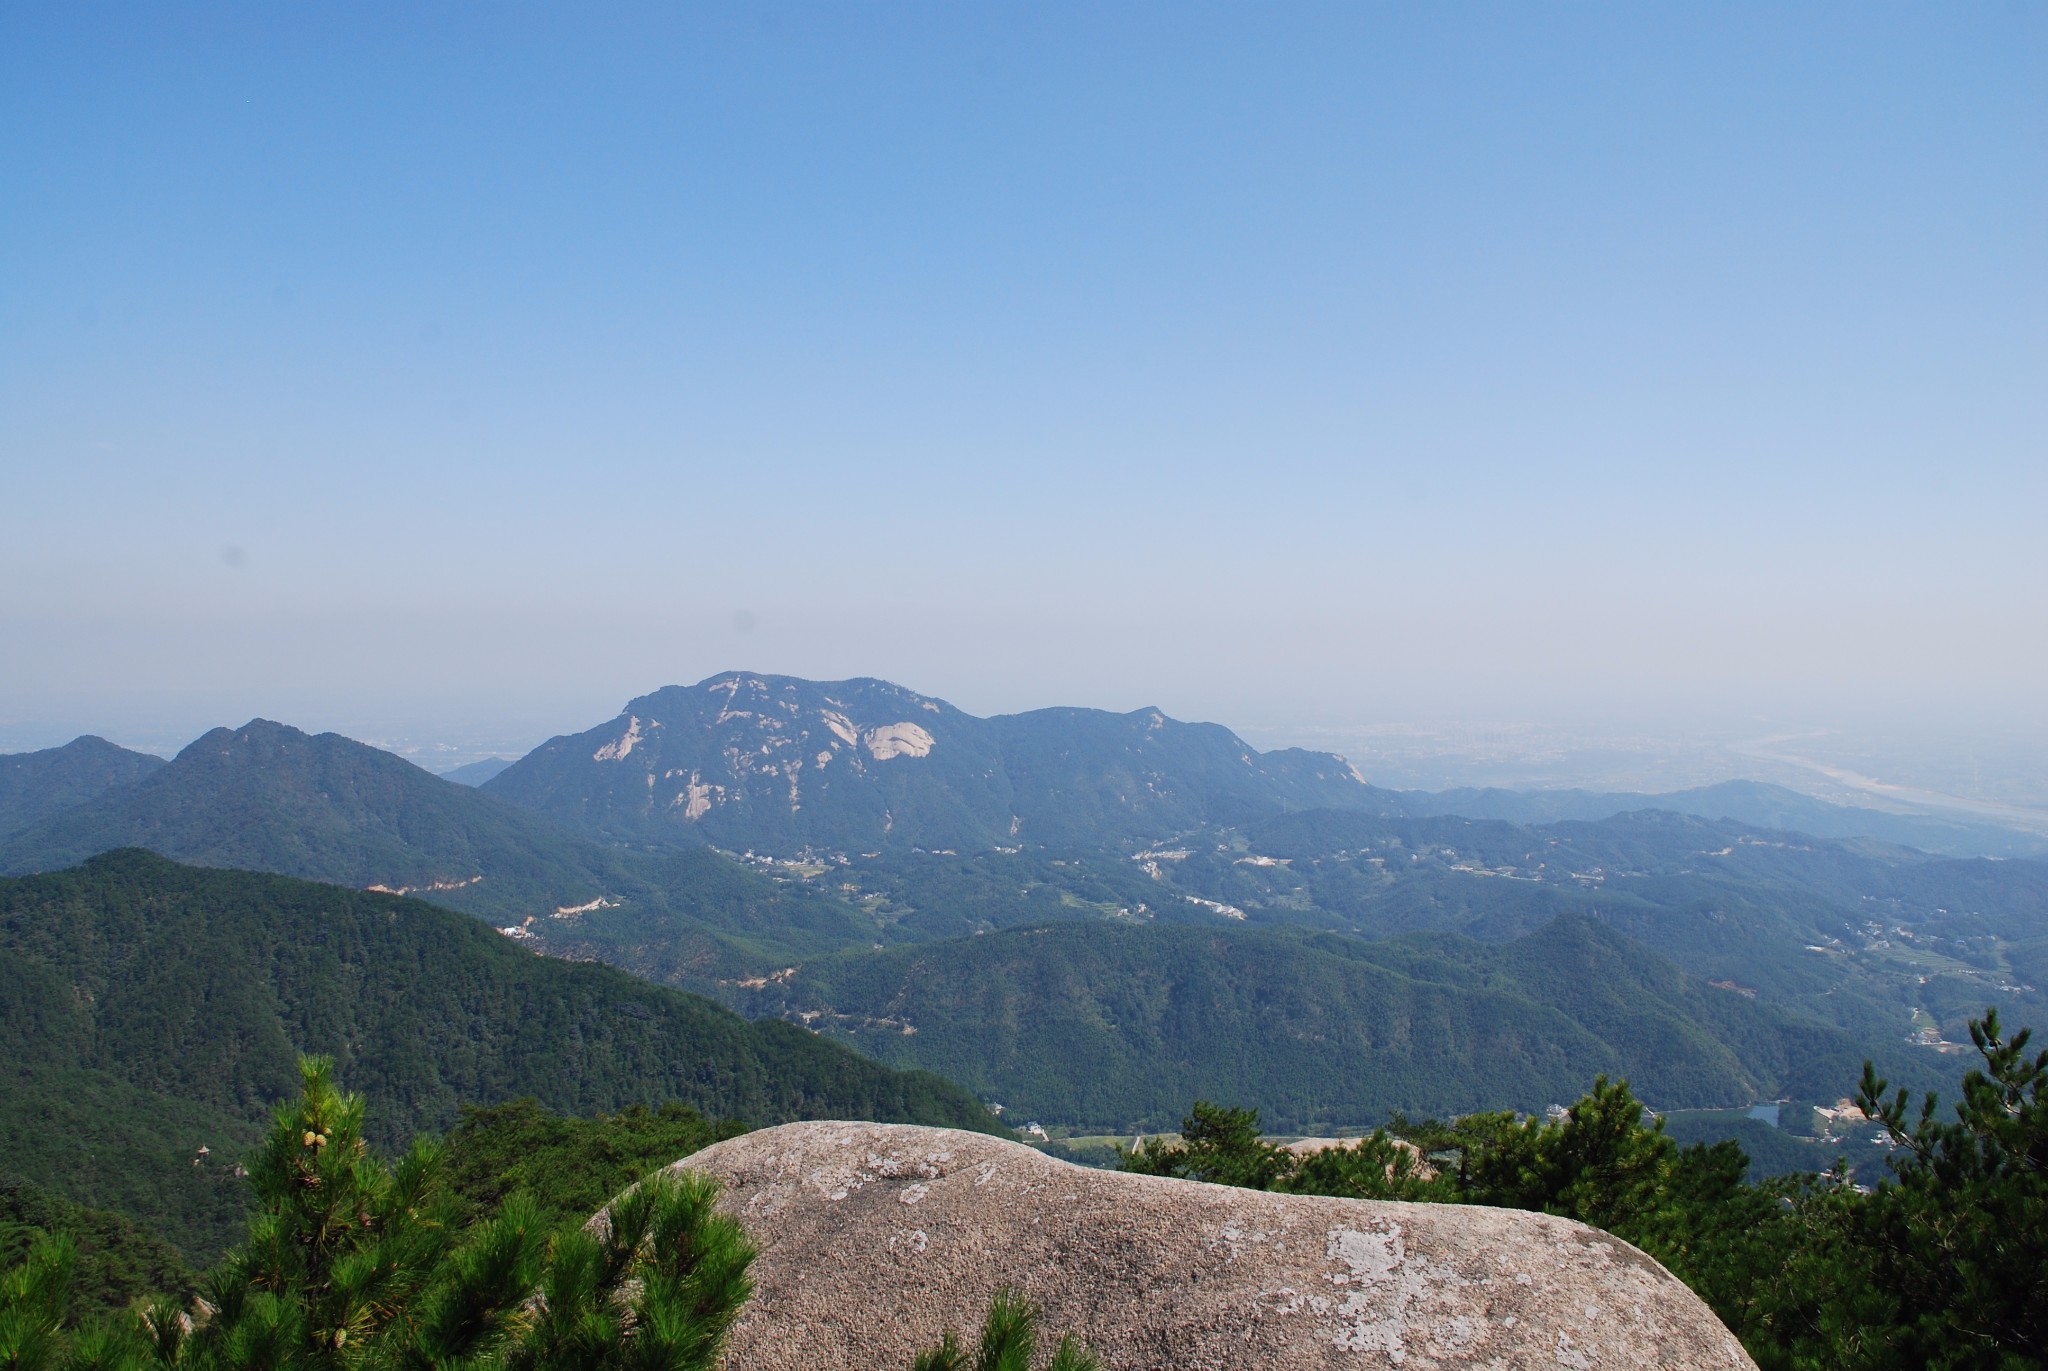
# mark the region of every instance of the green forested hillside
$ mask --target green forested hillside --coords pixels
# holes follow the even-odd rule
[[[160,1293],[183,1294],[191,1284],[190,1268],[179,1252],[120,1214],[90,1209],[23,1182],[0,1179],[0,1273],[15,1267],[43,1234],[70,1235],[79,1250],[73,1290],[79,1305],[89,1309],[123,1310],[137,1297]]]
[[[453,1125],[461,1107],[525,1097],[576,1114],[677,1100],[713,1116],[763,1123],[801,1117],[855,1117],[991,1128],[986,1110],[946,1080],[890,1070],[784,1022],[749,1023],[705,1000],[641,981],[609,967],[539,958],[470,918],[418,901],[254,873],[184,867],[129,849],[100,857],[75,870],[0,882],[0,1103],[9,1126],[0,1136],[0,1174],[19,1175],[84,1202],[161,1220],[160,1229],[203,1248],[224,1217],[211,1178],[245,1145],[272,1102],[296,1087],[299,1051],[331,1054],[347,1077],[379,1100],[378,1137],[387,1143]],[[194,1167],[198,1145],[215,1155]]]
[[[1498,947],[1443,935],[1376,942],[1277,931],[1073,922],[809,961],[784,981],[749,991],[751,1008],[798,1015],[883,1060],[940,1070],[1026,1118],[1103,1130],[1166,1127],[1192,1097],[1229,1099],[1257,1107],[1276,1127],[1304,1131],[1383,1118],[1392,1112],[1451,1114],[1484,1107],[1536,1108],[1567,1099],[1598,1073],[1626,1077],[1660,1107],[1737,1104],[1786,1092],[1835,1095],[1853,1086],[1866,1046],[1820,1024],[1696,983],[1661,958],[1589,919],[1564,917],[1534,934]]]
[[[678,704],[669,691],[636,703],[713,711],[691,727],[773,733],[799,727],[814,702],[826,734],[843,722],[867,758],[860,787],[894,822],[939,822],[908,777],[982,767],[971,791],[1029,827],[1040,799],[1108,832],[1058,848],[1021,837],[958,850],[896,845],[751,866],[701,846],[607,847],[358,743],[262,723],[210,735],[140,782],[110,790],[2,846],[18,865],[40,865],[115,842],[141,842],[203,863],[245,862],[350,884],[442,884],[430,899],[525,929],[527,945],[564,959],[601,961],[768,1016],[802,1011],[884,1060],[938,1064],[1006,1103],[1075,1124],[1166,1122],[1194,1094],[1266,1100],[1226,1085],[1238,1075],[1322,1083],[1267,1111],[1278,1121],[1360,1122],[1382,1108],[1453,1110],[1563,1097],[1599,1070],[1654,1070],[1636,1083],[1660,1105],[1843,1094],[1841,1034],[1903,1079],[1933,1062],[1934,1048],[1905,1049],[1907,1035],[1954,1038],[1989,1003],[2026,1018],[2048,978],[2033,970],[2048,900],[2048,864],[1949,860],[1653,812],[1529,827],[1498,821],[1296,808],[1329,787],[1358,785],[1321,754],[1251,755],[1222,730],[1078,710],[979,721],[890,686],[811,697],[770,680],[746,699],[723,678]],[[1449,1047],[1410,1058],[1350,1051],[1335,1067],[1317,1059],[1309,1043],[1379,1044],[1409,1000],[1462,996],[1467,1038],[1506,1023],[1529,1029],[1505,1054]],[[1240,964],[1227,958],[1193,976],[1168,938],[1165,964],[1099,953],[1132,924],[1293,934]],[[1227,1007],[1190,1039],[1175,1028],[1131,1029],[1085,985],[1093,976],[1192,989]],[[1531,971],[1545,932],[1588,918],[1627,935],[1603,953],[1628,964],[1614,995],[1570,994],[1586,973]],[[933,944],[915,957],[966,984],[1002,980],[1000,1015],[947,1004],[925,983],[911,1035],[861,1025],[899,1019],[888,984],[908,942]],[[570,771],[639,776],[680,718],[630,713],[616,735],[557,747]],[[1208,822],[1150,846],[1114,837],[1130,814],[1212,817],[1243,810],[1235,827]],[[891,754],[874,721],[912,712],[930,724],[927,755]],[[1159,1105],[1129,1105],[1186,1055],[1185,1038],[1223,1078],[1178,1077]],[[134,1087],[100,1061],[37,1065],[77,1073],[72,1098]],[[1058,921],[1104,927],[1037,942],[979,936]],[[1759,1029],[1776,1015],[1838,1031],[1810,1039]],[[32,1109],[44,1092],[0,1085],[0,1111]],[[1055,1079],[1074,1059],[1103,1064],[1082,1087]],[[1270,1009],[1276,995],[1315,1004],[1308,1021]],[[1030,1086],[992,1066],[1035,1057]],[[96,1175],[80,1151],[43,1162]],[[993,791],[1008,767],[1029,784],[1002,797]],[[765,790],[726,820],[768,813]],[[200,1096],[183,1107],[230,1112],[234,1106]],[[605,1101],[549,1100],[563,1109],[610,1107]],[[119,1205],[75,1179],[72,1195]],[[192,1140],[222,1128],[194,1120]]]
[[[7,1037],[8,1062],[0,1068],[0,1177],[24,1178],[73,1202],[126,1216],[178,1247],[198,1267],[242,1234],[247,1193],[233,1169],[260,1134],[259,1118],[197,1104],[105,1070],[44,1064],[31,1055],[51,1046],[47,1039],[0,1030]],[[0,953],[0,980],[17,989],[16,964]],[[9,1002],[5,1014],[12,1021],[17,1005]]]
[[[731,1121],[715,1122],[674,1101],[656,1109],[636,1106],[620,1112],[587,1117],[559,1114],[527,1099],[499,1105],[465,1109],[460,1124],[440,1141],[443,1179],[473,1215],[491,1212],[516,1191],[534,1200],[548,1226],[585,1220],[630,1184],[652,1171],[745,1130]]]

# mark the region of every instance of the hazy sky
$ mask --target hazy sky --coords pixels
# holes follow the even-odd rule
[[[0,8],[0,739],[25,747],[87,729],[144,742],[259,713],[309,725],[532,739],[604,719],[629,695],[727,668],[895,678],[979,712],[1077,702],[1287,729],[1462,712],[1494,718],[1899,713],[2048,728],[2048,5],[2004,4],[821,5],[8,5]]]

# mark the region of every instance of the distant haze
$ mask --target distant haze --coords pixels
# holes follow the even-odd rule
[[[0,210],[0,748],[38,747],[88,730],[160,750],[257,714],[394,742],[450,764],[595,724],[633,695],[728,668],[897,680],[979,714],[1074,703],[1225,721],[1262,746],[1296,741],[1400,758],[1484,726],[1524,741],[1496,773],[1536,779],[1531,758],[1575,752],[1534,783],[1583,783],[1656,767],[1585,759],[1630,737],[1696,782],[1757,739],[1834,729],[1805,762],[2015,800],[2048,735],[2048,9],[2031,5],[1004,7],[170,7],[9,6],[1,16]]]

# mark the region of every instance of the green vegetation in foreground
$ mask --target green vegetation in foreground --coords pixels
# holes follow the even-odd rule
[[[977,1345],[971,1353],[960,1344],[953,1330],[946,1331],[939,1345],[916,1356],[911,1371],[1030,1371],[1037,1360],[1040,1310],[1019,1291],[1009,1287],[995,1293]],[[1099,1361],[1076,1336],[1064,1334],[1050,1358],[1043,1363],[1044,1371],[1097,1371]]]
[[[1777,1126],[1737,1111],[1682,1111],[1661,1114],[1665,1132],[1681,1147],[1732,1140],[1749,1156],[1748,1179],[1753,1181],[1775,1176],[1829,1171],[1841,1163],[1855,1180],[1868,1183],[1885,1174],[1890,1145],[1873,1140],[1883,1136],[1882,1130],[1866,1126],[1844,1136],[1827,1138],[1803,1135],[1789,1126]]]
[[[380,1103],[370,1142],[388,1150],[456,1126],[464,1109],[529,1097],[548,1109],[582,1116],[671,1102],[753,1126],[803,1118],[859,1118],[1002,1131],[973,1097],[934,1075],[894,1071],[785,1022],[750,1023],[700,997],[644,982],[609,967],[539,958],[469,917],[423,902],[256,873],[181,866],[145,851],[111,852],[69,872],[0,881],[0,1172],[89,1207],[127,1214],[180,1249],[195,1268],[209,1266],[240,1233],[248,1198],[231,1167],[259,1137],[270,1109],[296,1089],[299,1051],[328,1053]]]
[[[123,1312],[108,1312],[108,1253],[82,1263],[80,1231],[100,1220],[61,1209],[0,1272],[0,1366],[10,1371],[607,1371],[706,1371],[719,1364],[729,1330],[750,1294],[754,1248],[737,1221],[715,1213],[716,1181],[636,1163],[731,1132],[683,1109],[635,1110],[611,1120],[563,1120],[527,1101],[470,1113],[443,1145],[418,1143],[393,1164],[377,1160],[365,1139],[363,1099],[336,1089],[329,1060],[303,1059],[301,1095],[279,1109],[248,1170],[257,1201],[245,1241],[197,1285],[176,1268]],[[1015,1289],[995,1295],[972,1352],[951,1333],[913,1362],[916,1371],[1093,1371],[1099,1361],[1071,1334],[1040,1361],[1038,1308]],[[132,1289],[141,1273],[122,1269],[119,1279]],[[601,1207],[605,1223],[586,1227],[588,1213]],[[637,1184],[613,1188],[622,1167]]]
[[[485,1218],[518,1194],[532,1202],[546,1228],[584,1221],[638,1178],[746,1129],[734,1120],[714,1121],[675,1101],[653,1109],[637,1104],[615,1114],[584,1118],[562,1116],[527,1098],[500,1105],[464,1108],[459,1125],[437,1143],[441,1180],[464,1223]],[[195,1279],[185,1256],[122,1213],[89,1209],[20,1181],[0,1181],[0,1270],[20,1262],[41,1235],[68,1235],[78,1250],[73,1296],[82,1308],[123,1309],[141,1294],[189,1292]],[[184,1170],[199,1177],[197,1184],[223,1192],[219,1207],[232,1220],[233,1230],[216,1250],[229,1248],[246,1227],[252,1191],[234,1172],[243,1150]]]
[[[464,1226],[432,1145],[418,1144],[391,1166],[372,1156],[363,1131],[363,1101],[334,1088],[329,1061],[308,1059],[299,1098],[281,1107],[249,1169],[258,1204],[245,1241],[202,1281],[202,1299],[186,1302],[169,1293],[140,1301],[129,1315],[77,1319],[78,1249],[68,1236],[45,1236],[0,1282],[0,1367],[25,1371],[352,1371],[356,1368],[459,1368],[463,1371],[617,1368],[621,1371],[706,1371],[717,1364],[729,1328],[750,1293],[753,1248],[736,1221],[714,1213],[717,1183],[702,1175],[651,1176],[612,1203],[601,1231],[547,1224],[533,1199],[518,1194]]]
[[[744,1284],[743,1241],[665,1239],[708,1214],[709,1194],[686,1183],[642,1185],[611,1238],[583,1234],[584,1205],[638,1167],[730,1132],[685,1110],[635,1111],[595,1121],[562,1120],[527,1102],[471,1112],[444,1145],[417,1144],[392,1167],[367,1152],[360,1101],[334,1091],[324,1063],[307,1063],[300,1099],[280,1109],[249,1171],[260,1204],[247,1242],[199,1284],[207,1308],[158,1297],[111,1321],[94,1312],[156,1271],[173,1290],[183,1278],[159,1248],[110,1252],[132,1229],[20,1191],[0,1238],[33,1245],[0,1286],[0,1367],[231,1369],[467,1364],[470,1368],[704,1366]],[[1834,1174],[1745,1182],[1746,1157],[1734,1142],[1678,1148],[1623,1085],[1602,1081],[1557,1121],[1497,1113],[1397,1125],[1354,1143],[1298,1157],[1264,1140],[1255,1113],[1198,1103],[1177,1140],[1149,1139],[1123,1158],[1129,1170],[1295,1193],[1503,1205],[1557,1214],[1603,1228],[1643,1248],[1702,1295],[1766,1368],[2012,1370],[2041,1365],[2048,1331],[2048,1051],[2028,1056],[2029,1033],[2004,1038],[1994,1012],[1972,1028],[1983,1066],[1967,1074],[1953,1124],[1866,1071],[1857,1102],[1897,1143],[1891,1177],[1866,1194]],[[919,1367],[1027,1367],[1035,1351],[1035,1322],[999,1300],[972,1355],[953,1338],[921,1359]],[[659,1346],[633,1344],[652,1305],[617,1318],[639,1280],[646,1299],[664,1301]],[[100,1276],[80,1282],[86,1231],[101,1245]],[[1085,1349],[1064,1343],[1051,1366],[1085,1368]],[[545,1312],[523,1299],[536,1286],[549,1296]],[[189,1337],[177,1315],[196,1312]]]
[[[435,1143],[442,1183],[463,1222],[474,1222],[496,1211],[515,1194],[532,1201],[546,1227],[583,1221],[640,1177],[746,1129],[736,1121],[713,1121],[674,1101],[655,1109],[636,1105],[614,1114],[585,1118],[562,1116],[529,1099],[494,1106],[465,1108],[458,1126]],[[123,1212],[90,1209],[20,1181],[0,1181],[0,1270],[19,1262],[42,1235],[67,1235],[79,1250],[73,1296],[82,1309],[120,1310],[145,1293],[184,1293],[197,1287],[189,1259]],[[226,1251],[245,1231],[254,1192],[235,1174],[246,1150],[185,1170],[205,1174],[202,1185],[220,1190],[234,1230],[215,1250]]]
[[[546,1223],[582,1222],[638,1178],[746,1130],[739,1122],[710,1120],[674,1101],[655,1110],[637,1105],[616,1114],[585,1119],[557,1115],[529,1099],[491,1107],[465,1109],[461,1123],[440,1142],[444,1180],[469,1218],[492,1212],[516,1193],[530,1197]]]
[[[2004,1039],[1994,1011],[1970,1028],[1983,1064],[1965,1076],[1954,1122],[1942,1122],[1931,1093],[1917,1113],[1866,1065],[1857,1103],[1893,1139],[1892,1175],[1866,1194],[1835,1173],[1744,1182],[1748,1159],[1733,1141],[1679,1148],[1646,1114],[1627,1086],[1601,1080],[1560,1120],[1524,1119],[1510,1113],[1478,1114],[1447,1123],[1401,1121],[1351,1145],[1298,1156],[1264,1140],[1254,1111],[1196,1104],[1178,1140],[1148,1139],[1123,1157],[1129,1171],[1295,1193],[1497,1205],[1552,1213],[1603,1228],[1647,1251],[1703,1297],[1767,1371],[1811,1368],[2018,1371],[2048,1359],[2048,1050],[2028,1057],[2029,1031]]]

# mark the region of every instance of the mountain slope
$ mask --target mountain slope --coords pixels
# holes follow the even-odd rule
[[[708,1113],[762,1120],[849,1111],[973,1124],[979,1113],[960,1093],[936,1079],[907,1081],[782,1024],[753,1025],[698,997],[651,985],[612,968],[537,958],[474,920],[430,904],[257,873],[193,868],[131,849],[105,855],[72,871],[0,882],[0,948],[25,994],[8,1005],[9,1060],[99,1070],[231,1115],[260,1111],[295,1086],[294,1057],[301,1049],[334,1053],[345,1080],[380,1101],[380,1128],[393,1138],[452,1123],[458,1103],[531,1095],[554,1108],[585,1112],[646,1100],[679,1099]]]
[[[673,845],[700,842],[761,850],[984,847],[1013,841],[1110,843],[1317,805],[1363,802],[1371,791],[1340,758],[1291,751],[1270,762],[1220,726],[1179,723],[1152,709],[1121,715],[1095,710],[1057,709],[983,719],[887,682],[865,679],[831,682],[731,673],[637,697],[616,719],[584,733],[552,739],[485,785],[485,791],[574,828],[617,841]]]
[[[622,841],[675,844],[711,842],[730,847],[792,851],[808,845],[837,848],[898,839],[937,845],[982,844],[1011,826],[1010,795],[984,722],[897,686],[870,680],[821,683],[731,673],[690,687],[670,686],[631,701],[618,718],[580,734],[552,739],[484,785],[484,791],[576,829]]]
[[[561,831],[544,819],[469,788],[435,777],[401,758],[335,734],[309,735],[285,725],[257,719],[237,730],[215,729],[134,785],[105,793],[0,843],[0,870],[16,873],[58,869],[117,847],[141,847],[190,863],[255,870],[420,895],[506,924],[536,919],[545,930],[558,910],[624,905],[640,935],[663,940],[688,961],[739,966],[871,940],[873,928],[842,904],[820,894],[783,888],[702,850],[656,856],[625,853]]]
[[[192,1275],[179,1253],[120,1214],[89,1209],[21,1181],[0,1181],[0,1272],[15,1268],[42,1235],[68,1235],[77,1246],[78,1258],[72,1285],[75,1307],[88,1311],[114,1313],[127,1309],[136,1298],[162,1293],[183,1293],[191,1289]]]
[[[166,764],[160,758],[124,749],[95,736],[84,735],[61,747],[31,753],[0,755],[0,840],[21,832],[41,821],[121,787],[132,785]]]
[[[1153,840],[1205,824],[1233,824],[1292,810],[1365,802],[1370,788],[1340,757],[1289,750],[1270,760],[1220,725],[1175,721],[1154,708],[1122,715],[1080,708],[1053,708],[988,719],[1018,817],[1015,835],[1039,843],[1102,845],[1121,838]]]
[[[333,734],[312,735],[259,718],[238,729],[215,728],[135,785],[55,816],[16,836],[5,848],[8,870],[56,869],[114,847],[141,846],[202,864],[265,870],[317,880],[417,889],[468,881],[489,866],[499,882],[541,885],[571,893],[600,893],[604,858],[577,840],[548,830],[532,816],[437,778],[396,756]]]
[[[988,1114],[948,1081],[889,1070],[784,1022],[749,1023],[704,999],[641,981],[608,967],[537,958],[474,920],[427,903],[249,872],[186,867],[138,850],[108,853],[75,870],[0,882],[0,1093],[15,1117],[40,1107],[46,1123],[0,1136],[0,1173],[16,1173],[87,1203],[136,1212],[115,1193],[76,1194],[81,1150],[123,1157],[126,1170],[166,1189],[192,1182],[194,1149],[202,1142],[230,1158],[275,1101],[295,1088],[297,1052],[333,1054],[342,1079],[378,1103],[372,1122],[381,1144],[452,1125],[460,1107],[530,1096],[555,1109],[580,1114],[677,1099],[711,1115],[763,1123],[799,1117],[865,1117],[987,1128]],[[67,1138],[68,1096],[100,1093],[99,1129],[118,1121],[130,1134]]]
[[[939,1069],[1023,1117],[1104,1130],[1170,1126],[1196,1096],[1259,1107],[1272,1127],[1302,1130],[1385,1118],[1392,1110],[1439,1114],[1498,1107],[1536,1108],[1576,1098],[1599,1072],[1630,1077],[1642,1095],[1662,1106],[1742,1103],[1795,1090],[1833,1095],[1852,1086],[1863,1056],[1848,1035],[1698,983],[1655,954],[1591,920],[1566,917],[1512,944],[1490,946],[1444,935],[1377,942],[1256,930],[1068,923],[819,959],[749,994],[751,1011],[789,1013],[886,1061]]]
[[[467,786],[479,786],[502,772],[516,759],[491,757],[461,765],[440,773],[443,779]]]

